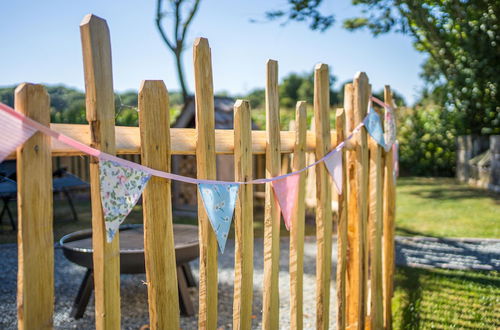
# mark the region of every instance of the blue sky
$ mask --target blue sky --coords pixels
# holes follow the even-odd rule
[[[337,87],[341,82],[351,79],[357,71],[366,71],[375,90],[379,90],[387,83],[404,95],[409,103],[413,102],[422,84],[418,74],[425,57],[413,49],[410,37],[393,34],[373,38],[367,31],[347,32],[340,27],[342,18],[355,16],[359,10],[350,4],[350,0],[328,0],[323,9],[336,14],[337,22],[333,28],[323,33],[310,31],[305,23],[291,23],[283,27],[276,22],[251,23],[250,19],[262,19],[265,11],[282,7],[287,2],[280,0],[273,1],[257,0],[203,0],[189,33],[188,42],[189,47],[184,54],[184,63],[188,87],[193,88],[192,54],[191,45],[196,36],[208,37],[211,46],[215,90],[239,94],[247,93],[254,88],[265,86],[265,64],[268,58],[278,60],[280,78],[291,72],[310,72],[317,62],[329,63],[330,69],[337,78]],[[178,86],[173,57],[161,40],[154,24],[154,17],[156,0],[122,0],[118,1],[92,0],[18,0],[0,2],[0,87],[25,81],[49,84],[63,84],[84,90],[79,24],[86,13],[93,13],[106,19],[110,28],[113,58],[114,86],[117,91],[137,89],[143,79],[163,79],[169,90],[177,90]]]

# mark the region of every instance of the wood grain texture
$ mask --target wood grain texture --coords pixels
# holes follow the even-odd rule
[[[369,290],[369,313],[367,326],[371,329],[383,329],[383,312],[382,277],[382,251],[383,199],[383,177],[384,173],[383,158],[384,150],[376,141],[369,137],[368,139],[369,151],[369,201],[368,226],[369,264],[369,281],[370,285]]]
[[[193,52],[195,84],[196,125],[197,137],[196,145],[197,177],[201,179],[216,179],[215,139],[214,128],[214,104],[212,75],[211,52],[207,38],[197,38],[194,43]],[[198,323],[200,329],[215,329],[217,325],[218,289],[217,242],[216,237],[212,229],[200,195],[198,190],[198,209],[200,256],[199,295],[199,314]]]
[[[343,147],[342,152],[342,182],[343,192],[338,197],[338,215],[337,238],[337,248],[338,252],[337,265],[336,290],[337,296],[337,329],[342,330],[346,328],[346,292],[347,246],[348,242],[347,235],[347,199],[346,197],[348,193],[346,161],[346,152]],[[336,125],[337,141],[344,141],[345,137],[345,113],[343,108],[337,109],[336,116]]]
[[[254,248],[253,217],[253,185],[240,185],[235,212],[235,268],[234,289],[233,312],[233,329],[251,329],[252,321],[253,283],[253,252]],[[235,181],[251,181],[253,174],[252,163],[253,165],[251,133],[251,119],[250,106],[248,101],[238,100],[234,106],[234,148]]]
[[[331,178],[323,162],[316,166],[316,186],[317,196],[316,219],[317,252],[316,275],[316,329],[328,329],[329,325],[330,303],[331,264],[332,260],[332,228],[333,220],[331,204],[332,202],[332,195]],[[314,75],[314,115],[316,135],[316,159],[319,159],[326,155],[331,149],[330,140],[330,126],[329,115],[330,99],[329,70],[327,64],[319,64],[315,66]]]
[[[290,329],[303,329],[303,274],[305,215],[306,172],[300,174],[297,201],[291,220],[290,237],[290,251],[289,262],[290,284]],[[292,163],[292,171],[300,170],[306,166],[306,153],[307,109],[305,101],[298,101],[296,107],[296,115],[295,120],[296,138]]]
[[[37,132],[21,146],[17,150],[18,225],[18,288],[17,295],[18,329],[53,329],[54,298],[54,243],[52,227],[53,221],[52,164],[50,149],[50,138],[42,133]],[[15,91],[15,107],[17,111],[48,127],[50,120],[50,100],[44,86],[24,83],[18,86]]]
[[[279,324],[279,260],[280,226],[281,216],[279,207],[273,191],[271,183],[267,183],[265,193],[264,236],[264,265],[263,314],[262,319],[263,329],[277,329]],[[267,140],[266,155],[266,177],[272,177],[280,175],[281,162],[280,151],[280,133],[278,79],[278,62],[270,59],[267,63],[266,78],[266,136]]]
[[[384,312],[384,328],[388,330],[392,329],[392,312],[391,305],[393,293],[393,287],[395,263],[395,221],[396,189],[396,185],[393,174],[393,156],[392,149],[384,154],[385,162],[383,208],[383,290]],[[384,102],[394,107],[392,93],[389,86],[384,86]]]
[[[171,152],[172,155],[195,155],[196,151],[196,129],[188,128],[170,128]],[[116,154],[140,154],[141,150],[140,135],[139,128],[135,127],[115,126],[116,138]],[[51,124],[50,127],[58,132],[90,146],[90,133],[87,125],[73,124]],[[215,129],[215,138],[216,142],[215,149],[216,154],[234,154],[234,131],[226,129]],[[266,132],[261,130],[254,130],[252,133],[252,148],[253,154],[264,155],[266,148]],[[77,156],[84,155],[83,153],[58,141],[54,140],[52,144],[52,156]],[[291,153],[294,151],[295,135],[295,131],[280,131],[281,149],[280,153]],[[314,131],[307,131],[306,136],[306,152],[314,152],[316,145],[316,139]],[[335,131],[331,134],[331,145],[336,145]],[[14,152],[8,159],[15,159],[16,155]]]
[[[147,280],[150,329],[179,329],[179,304],[174,239],[172,217],[171,192],[171,181],[163,178],[152,176],[149,181],[143,193],[144,240],[146,275]],[[168,94],[163,81],[143,81],[140,87],[138,100],[141,141],[141,160],[143,165],[159,170],[170,172],[171,168],[169,120],[169,103]]]
[[[109,30],[105,20],[90,14],[85,16],[80,26],[84,68],[86,99],[86,113],[91,135],[90,144],[95,148],[110,154],[115,154],[115,138],[114,123],[115,119],[111,53]],[[90,175],[92,210],[93,250],[94,279],[95,291],[96,329],[120,329],[120,293],[119,234],[118,232],[111,243],[106,242],[105,227],[100,195],[99,162],[97,158],[92,157],[90,161]]]

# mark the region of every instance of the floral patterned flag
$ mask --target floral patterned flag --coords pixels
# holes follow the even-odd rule
[[[239,184],[211,184],[199,183],[198,188],[207,214],[212,227],[216,235],[219,247],[223,254],[225,247],[234,212],[239,186]]]
[[[342,194],[342,175],[343,171],[342,166],[342,149],[334,151],[335,152],[331,156],[325,159],[325,164],[329,172],[332,177],[337,190],[337,194]]]
[[[390,151],[392,147],[396,140],[396,126],[394,112],[391,108],[385,108],[384,125],[385,130],[384,134],[385,146],[385,151],[388,152]]]
[[[107,242],[111,242],[120,225],[136,204],[140,197],[151,175],[143,171],[124,166],[113,161],[105,160],[100,160],[99,166],[100,172],[100,181],[101,199],[105,222]]]
[[[277,200],[280,206],[286,228],[290,230],[294,208],[297,202],[298,194],[298,188],[300,176],[299,174],[294,174],[272,182],[273,189]]]
[[[372,107],[370,110],[368,114],[365,118],[364,121],[364,125],[366,128],[371,137],[381,146],[385,148],[384,132],[383,131],[380,117],[375,111]]]

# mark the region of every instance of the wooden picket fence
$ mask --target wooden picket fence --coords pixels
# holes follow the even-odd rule
[[[234,108],[234,130],[215,130],[211,57],[208,40],[197,38],[193,46],[196,108],[196,129],[169,129],[168,93],[163,81],[143,81],[139,90],[139,106],[140,127],[115,127],[114,101],[110,37],[106,20],[88,14],[80,25],[85,78],[87,119],[90,125],[50,124],[50,100],[43,85],[22,84],[15,91],[16,110],[60,132],[110,154],[140,154],[143,165],[169,172],[172,154],[196,154],[198,179],[216,179],[215,154],[235,154],[235,180],[247,181],[253,178],[252,154],[266,154],[266,177],[280,175],[281,154],[293,154],[292,170],[306,167],[305,154],[314,150],[319,159],[345,139],[366,114],[371,90],[366,74],[358,73],[351,84],[346,85],[344,107],[336,112],[336,129],[331,131],[329,116],[329,70],[326,64],[316,65],[314,73],[314,131],[307,131],[305,102],[297,103],[295,131],[280,131],[278,84],[278,63],[270,59],[267,64],[266,85],[266,131],[251,131],[250,108],[248,101],[237,101]],[[316,167],[317,198],[316,217],[317,256],[316,261],[316,328],[329,328],[331,311],[336,308],[338,329],[391,329],[391,299],[393,290],[395,191],[392,169],[392,156],[371,140],[363,130],[343,148],[344,192],[339,198],[337,216],[332,210],[332,200],[335,196],[330,177],[323,162]],[[17,150],[19,227],[18,324],[20,329],[52,328],[54,307],[54,257],[52,224],[53,212],[51,176],[52,157],[81,155],[77,151],[38,133]],[[153,176],[143,194],[144,238],[150,324],[151,329],[179,329],[180,320],[171,208],[171,181]],[[120,329],[120,303],[119,234],[112,243],[106,243],[100,195],[98,159],[90,158],[96,329]],[[250,329],[252,325],[254,243],[253,224],[253,185],[245,185],[240,188],[235,215],[235,246],[233,324],[235,329]],[[265,184],[264,269],[262,324],[263,329],[279,329],[280,293],[278,279],[280,251],[280,211],[270,184]],[[199,329],[217,329],[218,294],[217,243],[200,198],[198,198],[200,260],[199,265]],[[303,284],[305,205],[305,173],[300,176],[299,194],[290,234],[290,324],[293,329],[303,329]],[[336,280],[337,304],[331,307],[330,287],[332,282],[332,246],[334,220],[337,224],[338,258]],[[385,103],[392,104],[391,90],[385,87]]]

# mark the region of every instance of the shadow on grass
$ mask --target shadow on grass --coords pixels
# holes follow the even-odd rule
[[[435,269],[431,270],[406,267],[401,267],[397,269],[395,280],[396,289],[394,302],[393,300],[395,328],[400,329],[439,328],[454,328],[469,329],[486,328],[491,329],[500,327],[500,316],[497,312],[500,307],[500,272],[458,271]]]

